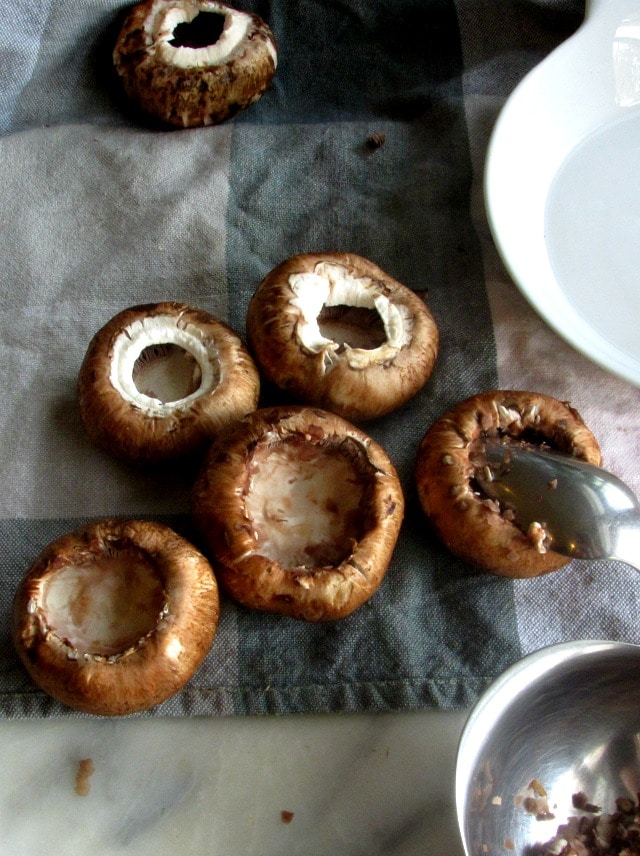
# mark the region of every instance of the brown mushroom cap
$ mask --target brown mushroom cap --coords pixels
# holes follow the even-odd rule
[[[537,576],[557,569],[569,562],[567,558],[550,550],[539,552],[533,540],[513,523],[496,502],[487,498],[474,483],[475,466],[473,458],[485,437],[498,435],[545,445],[596,465],[601,465],[601,454],[597,441],[576,410],[566,403],[544,394],[524,391],[492,390],[473,396],[461,402],[438,419],[426,433],[419,447],[415,473],[420,503],[439,536],[451,552],[484,570],[502,576],[520,578]]]
[[[429,378],[437,356],[439,337],[435,320],[420,297],[385,273],[373,263],[357,255],[344,253],[300,254],[280,264],[265,277],[248,305],[247,335],[250,346],[264,375],[278,386],[291,392],[298,400],[324,408],[356,422],[375,418],[394,410],[415,395]]]
[[[122,715],[144,710],[169,698],[189,680],[209,649],[216,632],[219,613],[218,587],[208,560],[189,543],[166,526],[153,522],[108,519],[90,524],[51,542],[31,566],[16,592],[13,614],[13,639],[17,651],[29,674],[39,687],[64,704],[78,710],[101,715]]]
[[[338,619],[350,614],[373,595],[384,577],[398,537],[404,510],[404,499],[396,471],[383,449],[363,432],[334,414],[307,407],[277,407],[256,411],[211,449],[194,490],[193,512],[221,583],[233,598],[248,607],[312,621]]]
[[[271,83],[277,64],[277,51],[273,33],[259,15],[242,12],[216,0],[144,0],[131,10],[124,22],[113,51],[113,61],[127,95],[147,113],[170,125],[181,128],[218,124],[258,100]],[[180,35],[180,28],[192,31],[183,39]]]
[[[235,332],[214,316],[181,303],[166,302],[132,307],[117,314],[94,337],[89,346],[79,373],[78,390],[82,420],[90,437],[114,455],[132,461],[160,461],[200,450],[220,431],[256,408],[259,394],[259,375],[251,357]]]

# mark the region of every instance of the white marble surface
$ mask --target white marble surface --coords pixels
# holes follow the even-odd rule
[[[435,711],[367,715],[315,715],[291,717],[99,720],[81,718],[0,723],[3,784],[0,793],[0,853],[4,856],[210,856],[344,856],[384,854],[390,856],[462,856],[454,805],[454,773],[457,742],[467,714]],[[79,760],[88,758],[94,763],[87,796],[75,793]],[[294,813],[289,823],[283,822],[282,811]]]

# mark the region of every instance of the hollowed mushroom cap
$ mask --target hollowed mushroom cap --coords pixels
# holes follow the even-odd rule
[[[219,613],[218,587],[210,563],[191,544],[168,527],[154,522],[107,519],[90,524],[59,538],[47,546],[28,571],[15,594],[13,614],[13,643],[34,683],[62,703],[77,710],[102,715],[125,715],[149,708],[171,697],[190,679],[208,651],[216,632]]]
[[[403,518],[404,499],[396,471],[383,449],[359,429],[334,414],[308,407],[284,407],[259,410],[247,417],[240,426],[211,448],[194,490],[193,512],[221,584],[233,598],[250,608],[279,613],[311,621],[341,619],[363,604],[379,588],[392,556]]]
[[[277,64],[277,51],[273,33],[259,15],[242,12],[215,0],[144,0],[131,10],[124,22],[114,49],[113,60],[127,95],[147,113],[174,127],[185,128],[219,123],[258,100],[271,83]],[[181,28],[189,33],[184,39],[180,34]]]
[[[492,390],[471,397],[461,402],[438,419],[427,431],[418,450],[415,475],[420,503],[435,530],[450,551],[483,570],[505,577],[532,577],[556,570],[569,561],[566,557],[544,548],[539,534],[522,532],[499,504],[485,495],[474,480],[478,459],[481,463],[483,438],[499,436],[511,440],[543,444],[596,465],[601,465],[601,454],[597,441],[576,410],[567,403],[544,394],[524,391]]]
[[[166,302],[132,307],[117,314],[94,337],[88,348],[79,374],[78,389],[82,420],[90,437],[114,455],[132,461],[159,461],[199,451],[218,433],[256,408],[259,394],[259,375],[251,357],[236,333],[214,316],[181,303]]]
[[[435,320],[419,296],[389,276],[373,263],[357,255],[344,253],[296,255],[276,267],[263,280],[250,302],[247,317],[247,335],[249,344],[264,375],[278,386],[291,392],[299,401],[319,406],[356,422],[381,416],[397,408],[416,394],[429,378],[437,356],[439,337]]]

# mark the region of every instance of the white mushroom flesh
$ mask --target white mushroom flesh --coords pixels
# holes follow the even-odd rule
[[[380,285],[368,277],[355,277],[343,266],[320,261],[312,271],[289,276],[289,284],[295,296],[289,302],[299,316],[296,329],[299,345],[311,354],[323,354],[325,370],[329,370],[338,360],[344,358],[352,369],[359,370],[375,364],[392,362],[400,349],[410,344],[412,335],[412,316],[410,310],[402,304],[393,302],[384,292]],[[384,329],[385,341],[374,348],[352,347],[348,344],[324,336],[320,328],[319,318],[323,307],[355,307],[377,312]]]
[[[362,508],[366,485],[350,458],[333,447],[289,441],[258,445],[251,459],[245,501],[245,513],[252,526],[255,542],[255,552],[277,562],[284,568],[316,567],[337,565],[350,555],[361,534],[364,514]]]
[[[116,337],[112,348],[110,382],[124,399],[150,415],[164,417],[176,411],[188,408],[197,398],[214,390],[220,381],[220,365],[215,343],[204,335],[195,325],[182,324],[177,316],[154,316],[133,322]]]
[[[247,36],[251,23],[251,15],[235,10],[230,10],[215,2],[204,2],[194,3],[189,0],[184,0],[180,3],[174,3],[166,12],[166,2],[155,3],[146,21],[146,34],[149,45],[154,45],[161,62],[182,68],[197,68],[220,65],[228,61],[232,54],[238,50]],[[222,32],[213,44],[197,47],[192,47],[172,44],[176,28],[181,24],[190,24],[203,12],[218,14],[224,18]]]
[[[547,553],[547,544],[551,540],[545,528],[545,525],[535,521],[529,525],[527,532],[527,537],[538,553],[543,554]]]
[[[75,654],[107,657],[120,655],[129,650],[154,631],[166,609],[163,589],[151,563],[136,552],[122,551],[96,557],[89,563],[68,564],[46,578],[42,587],[39,609],[49,630],[66,643]]]

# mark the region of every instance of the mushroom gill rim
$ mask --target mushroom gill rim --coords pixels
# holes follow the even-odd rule
[[[405,303],[394,299],[394,295],[385,284],[365,273],[355,272],[346,265],[319,260],[312,270],[290,274],[287,281],[291,294],[289,305],[297,315],[295,333],[299,346],[310,355],[322,354],[324,372],[328,372],[340,359],[344,359],[352,370],[362,370],[370,365],[391,363],[399,351],[411,344],[413,331],[413,314]],[[325,336],[322,329],[328,329],[327,311],[339,307],[350,308],[357,311],[352,314],[353,320],[374,317],[379,330],[372,344],[353,346],[347,341]],[[365,340],[372,337],[364,329],[361,334]]]
[[[205,334],[195,323],[184,321],[181,315],[153,314],[133,320],[116,335],[111,346],[109,378],[111,385],[123,399],[149,415],[161,417],[186,410],[198,399],[215,391],[220,381],[221,373],[220,356],[215,337]],[[183,389],[176,396],[167,398],[153,391],[148,383],[145,389],[139,379],[142,372],[152,373],[154,361],[159,363],[164,358],[164,372],[155,372],[155,381],[161,389]],[[191,382],[185,375],[190,364],[192,368]],[[179,364],[181,354],[184,358],[182,369]]]

